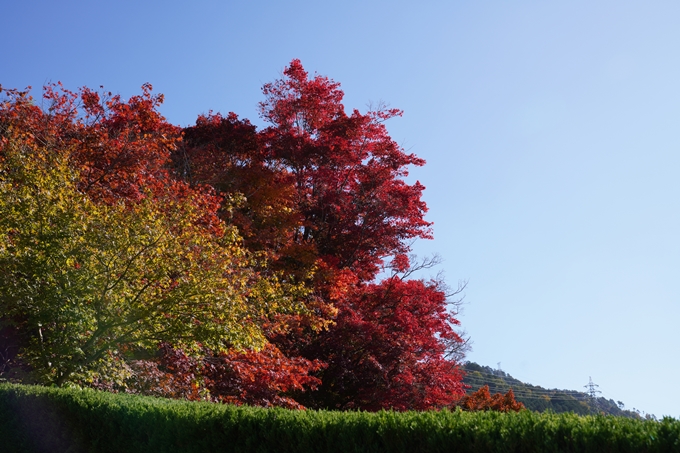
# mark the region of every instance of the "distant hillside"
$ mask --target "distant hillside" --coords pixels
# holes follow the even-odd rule
[[[557,413],[568,412],[584,415],[601,413],[618,416],[623,416],[633,418],[642,418],[638,412],[623,409],[623,403],[610,400],[601,397],[592,399],[587,393],[569,390],[546,389],[539,386],[524,383],[514,378],[505,372],[471,362],[467,362],[463,367],[466,373],[464,382],[472,387],[467,393],[475,391],[484,385],[488,385],[491,393],[505,393],[512,388],[517,401],[521,401],[530,410],[541,412],[551,410]]]

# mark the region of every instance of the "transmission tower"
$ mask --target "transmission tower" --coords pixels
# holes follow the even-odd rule
[[[603,393],[598,390],[599,386],[592,381],[592,377],[589,376],[589,383],[584,386],[587,390],[587,394],[589,395],[591,403],[596,410],[600,409],[599,408],[597,397],[598,394]]]

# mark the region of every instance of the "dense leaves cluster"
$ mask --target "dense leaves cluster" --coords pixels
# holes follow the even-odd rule
[[[462,398],[458,406],[467,411],[481,411],[492,410],[502,412],[508,412],[512,411],[517,412],[525,408],[524,404],[515,400],[514,394],[511,388],[505,395],[498,393],[491,395],[489,387],[485,385],[478,390]]]
[[[46,109],[39,108],[26,93],[6,91],[0,111],[0,296],[3,346],[7,352],[0,373],[30,376],[39,382],[69,383],[166,396],[271,406],[358,409],[424,409],[450,406],[465,393],[458,364],[465,342],[456,331],[455,307],[442,281],[412,278],[414,270],[431,267],[432,262],[414,263],[408,255],[413,239],[433,237],[420,183],[406,184],[407,167],[424,165],[424,160],[403,151],[389,136],[383,122],[402,113],[396,109],[378,108],[365,113],[345,111],[339,84],[323,76],[310,77],[298,60],[293,60],[279,80],[264,85],[260,113],[269,126],[259,131],[247,120],[211,112],[183,130],[166,122],[157,110],[162,98],[143,85],[142,94],[125,101],[118,96],[82,88],[77,94],[53,85],[45,89]]]

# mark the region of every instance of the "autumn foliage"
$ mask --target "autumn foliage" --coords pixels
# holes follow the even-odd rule
[[[258,274],[234,227],[218,219],[220,201],[209,187],[192,187],[170,176],[168,132],[175,130],[175,142],[180,131],[166,126],[147,90],[142,98],[133,98],[123,107],[115,97],[99,111],[87,102],[93,96],[87,89],[80,92],[84,113],[78,114],[75,94],[50,87],[45,91],[51,106],[46,111],[36,108],[26,93],[8,92],[0,117],[0,291],[3,332],[13,332],[7,348],[20,350],[12,357],[30,372],[28,379],[39,383],[124,386],[131,371],[129,366],[136,356],[155,351],[159,342],[172,341],[176,346],[197,353],[206,347],[217,353],[265,346],[263,315],[303,308],[295,296],[306,293],[306,289]],[[97,135],[97,158],[90,155],[94,146],[82,145]],[[92,175],[98,165],[108,169]],[[135,162],[149,153],[146,163]],[[155,136],[147,127],[162,132]]]
[[[498,393],[491,396],[489,386],[485,385],[475,392],[469,395],[464,396],[456,405],[467,411],[485,411],[490,410],[504,412],[508,412],[512,411],[517,412],[525,408],[524,404],[515,400],[514,393],[511,388],[505,395]]]
[[[46,226],[73,225],[74,231],[92,231],[92,221],[109,225],[100,236],[76,233],[72,255],[44,266],[45,272],[54,272],[54,266],[72,266],[60,283],[60,295],[81,288],[69,295],[79,322],[70,342],[75,352],[83,344],[93,346],[89,358],[74,359],[74,351],[59,350],[63,368],[45,373],[43,363],[54,363],[42,352],[51,334],[36,337],[36,331],[56,332],[66,320],[58,293],[40,303],[49,305],[45,319],[32,319],[27,306],[13,306],[17,294],[3,294],[3,341],[19,351],[1,365],[59,385],[70,381],[102,388],[171,397],[270,406],[376,410],[388,407],[399,410],[449,407],[463,396],[462,374],[457,364],[466,343],[457,331],[456,306],[442,279],[414,279],[414,271],[431,267],[433,261],[416,262],[409,254],[413,240],[433,237],[420,182],[405,183],[409,167],[425,165],[423,160],[405,152],[389,135],[384,123],[402,112],[381,106],[364,113],[345,110],[340,84],[323,76],[310,77],[298,60],[293,60],[280,79],[264,85],[260,113],[269,126],[261,130],[233,113],[199,115],[195,125],[182,129],[169,123],[157,112],[163,98],[146,85],[130,99],[85,88],[74,94],[58,85],[45,87],[46,108],[38,108],[26,92],[7,91],[0,112],[0,182],[10,188],[23,182],[5,175],[23,161],[18,157],[48,159],[31,177],[65,187],[63,197],[81,200],[81,211],[72,211],[67,202]],[[11,225],[5,228],[0,259],[13,263],[33,249],[18,250],[17,233],[33,234]],[[15,287],[28,283],[19,267],[1,274]],[[87,284],[98,275],[111,275],[90,295]],[[124,310],[139,302],[157,311]],[[127,243],[130,256],[116,252]],[[151,220],[159,225],[156,230],[143,226]],[[7,213],[19,207],[5,201]],[[121,307],[103,304],[116,299]],[[166,258],[176,246],[175,259]],[[82,288],[71,283],[81,277]]]

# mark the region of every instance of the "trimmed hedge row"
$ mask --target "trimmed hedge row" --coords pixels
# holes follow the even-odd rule
[[[528,411],[514,413],[442,411],[401,413],[388,411],[376,413],[316,411],[295,411],[188,402],[92,391],[0,384],[0,450],[4,452],[69,452],[173,452],[460,452],[680,452],[680,421],[669,418],[657,422],[606,416],[579,416],[572,414],[535,413]]]

